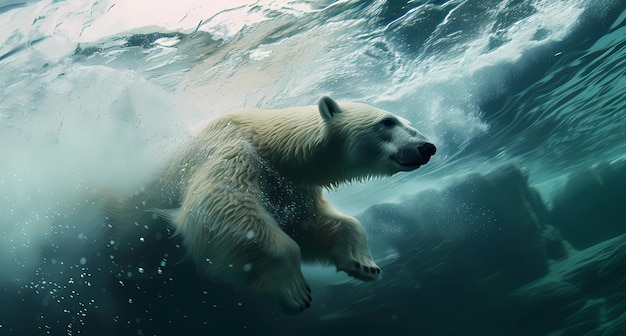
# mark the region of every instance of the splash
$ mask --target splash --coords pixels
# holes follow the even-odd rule
[[[315,7],[308,2],[242,1],[223,3],[188,0],[176,3],[133,1],[61,2],[49,0],[32,3],[20,3],[0,11],[0,25],[13,28],[0,31],[0,192],[0,230],[5,233],[2,252],[26,263],[38,242],[48,235],[51,223],[85,202],[88,192],[101,185],[130,192],[147,182],[164,158],[202,121],[237,107],[278,107],[312,104],[324,93],[339,99],[367,102],[408,118],[440,148],[432,164],[414,173],[388,181],[348,187],[333,195],[338,205],[354,213],[374,202],[388,200],[441,181],[435,170],[449,170],[450,162],[467,160],[468,143],[490,129],[478,106],[482,98],[503,89],[509,67],[525,63],[528,50],[560,40],[573,28],[582,9],[581,1],[492,2],[449,1],[436,5],[431,2],[410,2],[399,12],[388,2],[329,1]],[[480,13],[482,20],[470,20]]]

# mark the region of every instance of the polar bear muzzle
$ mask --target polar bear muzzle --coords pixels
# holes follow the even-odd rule
[[[430,158],[436,153],[436,148],[434,144],[427,142],[423,142],[415,145],[405,146],[401,147],[396,153],[391,156],[392,160],[393,160],[403,168],[402,170],[408,171],[416,169],[425,164],[429,162]]]

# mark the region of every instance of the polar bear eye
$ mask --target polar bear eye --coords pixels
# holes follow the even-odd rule
[[[396,125],[397,123],[396,119],[391,117],[388,117],[381,120],[381,124],[386,127],[392,127]]]

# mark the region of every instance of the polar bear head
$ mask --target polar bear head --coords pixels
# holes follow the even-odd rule
[[[336,145],[342,149],[342,166],[352,171],[345,174],[355,176],[352,178],[364,178],[376,176],[390,175],[402,171],[412,171],[427,163],[436,151],[436,147],[422,134],[411,126],[410,122],[392,113],[366,104],[356,103],[338,103],[329,97],[325,96],[319,100],[318,106],[319,112],[327,128],[327,134]]]

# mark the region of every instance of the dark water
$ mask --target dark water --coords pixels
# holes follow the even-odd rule
[[[332,335],[359,333],[414,335],[626,335],[626,270],[623,209],[626,204],[626,98],[626,4],[622,1],[560,0],[538,1],[345,1],[293,2],[265,1],[215,4],[191,1],[117,2],[0,1],[0,259],[0,335],[54,334],[219,334]],[[341,100],[363,101],[403,115],[439,146],[436,157],[419,171],[345,187],[328,195],[343,212],[358,216],[367,228],[375,257],[385,272],[383,280],[373,284],[354,283],[335,271],[313,266],[304,270],[314,292],[313,308],[302,316],[288,317],[247,290],[198,277],[192,266],[178,260],[181,248],[175,239],[149,249],[169,252],[163,265],[141,271],[129,260],[132,276],[118,277],[105,266],[107,256],[89,250],[92,223],[100,218],[89,195],[96,186],[133,192],[149,181],[161,162],[203,120],[238,107],[253,106],[269,108],[313,104],[324,93]]]

